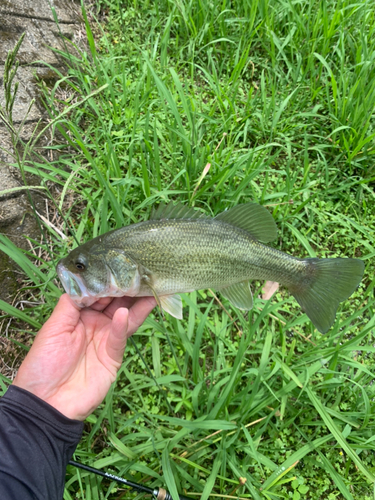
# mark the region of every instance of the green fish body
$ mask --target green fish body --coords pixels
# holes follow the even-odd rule
[[[58,264],[57,271],[66,291],[79,306],[88,306],[103,296],[155,296],[162,308],[176,317],[182,318],[182,303],[179,294],[196,290],[211,288],[218,290],[238,308],[246,310],[253,308],[249,281],[255,279],[275,281],[287,287],[320,332],[326,332],[333,323],[339,303],[350,297],[363,277],[364,263],[356,259],[298,259],[264,244],[276,238],[276,225],[270,213],[261,205],[251,204],[239,205],[212,218],[203,216],[193,209],[178,205],[161,205],[150,220],[112,231],[96,238],[76,248]]]

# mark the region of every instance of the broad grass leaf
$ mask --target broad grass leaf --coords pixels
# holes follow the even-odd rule
[[[319,455],[322,461],[324,466],[328,471],[331,476],[334,483],[339,489],[341,493],[346,500],[355,500],[344,481],[343,477],[338,473],[332,464],[320,450],[318,450]]]
[[[177,489],[176,483],[174,477],[174,472],[172,468],[169,454],[168,443],[167,443],[163,450],[162,455],[162,461],[161,459],[163,472],[167,488],[171,495],[173,500],[179,500],[179,495]]]
[[[212,466],[212,470],[211,473],[205,483],[204,489],[201,496],[201,500],[207,500],[209,497],[215,484],[216,478],[220,468],[222,461],[222,460],[221,456],[217,456]]]
[[[115,448],[129,460],[133,460],[137,458],[137,456],[129,447],[124,445],[120,439],[113,433],[111,433],[107,436]]]
[[[234,423],[222,420],[205,420],[206,417],[201,417],[198,419],[193,421],[189,421],[173,417],[169,417],[165,416],[157,415],[156,418],[165,421],[169,422],[171,424],[189,429],[192,431],[207,430],[233,430],[237,428],[237,425]]]
[[[305,445],[295,452],[286,460],[271,474],[263,484],[262,490],[269,490],[273,485],[277,483],[279,479],[299,461],[306,455],[325,443],[331,439],[330,435],[317,439]]]

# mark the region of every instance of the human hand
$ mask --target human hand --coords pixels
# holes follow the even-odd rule
[[[88,308],[81,309],[75,305],[68,295],[62,295],[51,316],[39,331],[31,348],[17,374],[13,384],[31,392],[51,405],[71,419],[84,420],[101,403],[115,379],[122,362],[127,339],[139,328],[156,304],[154,297],[137,297],[103,298]]]

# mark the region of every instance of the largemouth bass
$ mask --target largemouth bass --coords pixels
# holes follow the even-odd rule
[[[57,271],[65,290],[80,307],[89,306],[101,297],[136,296],[154,296],[162,308],[177,318],[182,319],[182,301],[178,294],[203,289],[212,288],[218,290],[238,309],[251,310],[253,303],[249,282],[254,279],[275,281],[285,286],[295,298],[317,329],[323,334],[333,325],[339,303],[347,299],[355,290],[363,276],[364,264],[361,260],[348,258],[321,259],[315,258],[298,259],[264,244],[276,239],[276,225],[272,216],[263,206],[252,203],[237,206],[220,214],[214,218],[206,217],[194,209],[178,204],[160,205],[149,220],[108,232],[76,248],[58,263]]]

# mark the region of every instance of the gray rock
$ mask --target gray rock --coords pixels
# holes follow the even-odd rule
[[[19,123],[26,119],[26,123],[36,122],[43,117],[47,116],[45,109],[41,101],[39,89],[36,84],[42,80],[50,84],[58,79],[57,74],[47,67],[20,66],[14,79],[14,83],[19,82],[17,94],[12,113],[14,123]],[[0,105],[5,106],[5,97],[3,91],[0,94]],[[0,66],[0,85],[3,81],[4,66]],[[34,104],[30,107],[33,98],[35,100]],[[0,127],[3,127],[4,123],[0,122]]]
[[[37,123],[45,115],[39,100],[39,91],[36,85],[36,76],[48,80],[55,77],[53,72],[41,64],[37,65],[33,64],[37,60],[49,63],[62,69],[62,62],[47,46],[62,48],[63,44],[61,35],[53,19],[48,0],[0,0],[0,103],[4,104],[3,83],[4,64],[8,51],[13,49],[22,33],[26,33],[17,58],[22,66],[18,70],[15,81],[19,81],[19,89],[14,107],[13,118],[16,128],[24,118],[31,100],[35,97],[36,101],[32,107],[22,130],[21,136],[26,142],[30,138]],[[39,226],[33,214],[26,191],[17,189],[23,186],[19,171],[10,165],[14,161],[12,144],[7,130],[0,120],[0,232],[10,238],[13,243],[22,248],[30,250],[27,237],[40,240]],[[60,29],[63,36],[72,39],[81,21],[79,0],[52,0],[60,20]],[[0,299],[10,302],[20,286],[21,275],[11,259],[0,251]],[[32,196],[38,212],[44,213],[45,200],[41,194],[34,190]],[[27,179],[28,184],[35,184],[36,180],[29,175]],[[48,141],[50,137],[43,137],[41,141]]]
[[[37,89],[35,86],[35,77],[34,75],[35,69],[28,67],[19,67],[15,78],[13,82],[19,82],[17,96],[13,110],[13,121],[17,123],[25,119],[26,115],[28,121],[36,121],[42,117],[42,113],[35,103],[29,110],[29,106],[32,100],[36,98],[38,94]],[[2,92],[0,95],[0,105],[4,107],[5,101],[5,97]],[[3,66],[0,69],[0,75],[1,82],[3,77]]]
[[[40,234],[38,224],[32,213],[28,198],[25,191],[19,191],[0,196],[0,232],[11,240],[16,245],[20,248],[30,250],[30,246],[27,240],[26,235],[38,240]],[[18,283],[20,275],[13,261],[4,253],[0,251],[0,298],[6,301],[10,301],[12,297],[19,287]],[[1,192],[17,187],[22,187],[22,185],[11,172],[8,166],[0,168],[0,188]],[[43,212],[43,197],[33,195],[34,202],[38,211]]]
[[[28,18],[54,21],[52,12],[50,7],[50,3],[52,4],[56,12],[58,18],[61,23],[71,23],[72,21],[81,17],[79,0],[55,0],[50,2],[47,0],[1,0],[0,13],[9,14],[13,17],[23,17]]]
[[[63,38],[72,39],[76,26],[73,24],[64,24],[60,25],[61,35],[55,23],[49,21],[19,17],[15,17],[11,15],[0,12],[0,62],[4,63],[6,59],[8,51],[13,49],[21,34],[25,32],[25,38],[18,53],[18,59],[22,65],[33,63],[36,61],[42,61],[59,66],[63,63],[63,59],[58,57],[49,47],[60,49],[63,48]]]
[[[5,133],[5,128],[1,127],[0,133],[0,233],[6,236],[16,245],[20,248],[31,250],[27,238],[28,236],[39,241],[40,237],[39,225],[34,216],[22,178],[20,171],[10,164],[15,162],[13,149],[9,134]],[[20,275],[13,262],[8,256],[0,252],[0,298],[8,302],[17,289]],[[31,193],[35,207],[39,213],[44,213],[45,205],[43,191],[35,189]],[[22,139],[27,140],[35,130],[36,124],[31,123],[24,125],[20,135]],[[39,178],[26,173],[27,186],[38,186]],[[46,143],[47,138],[43,138]]]

